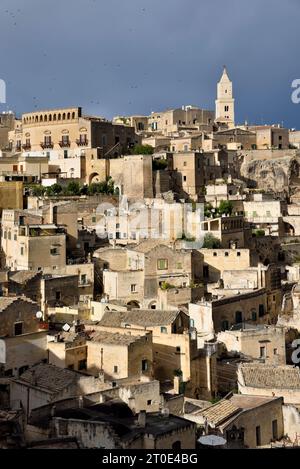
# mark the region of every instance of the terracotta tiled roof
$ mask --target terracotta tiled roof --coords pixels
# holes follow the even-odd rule
[[[146,327],[167,325],[172,324],[178,315],[180,311],[171,311],[149,310],[133,310],[126,312],[117,312],[119,311],[106,312],[101,320],[98,325],[102,326],[121,327],[126,324],[139,326]]]
[[[141,339],[141,336],[134,336],[127,334],[122,334],[103,331],[97,331],[90,334],[89,335],[92,341],[101,343],[105,344],[120,345],[129,345],[132,343],[136,342]]]
[[[216,426],[220,425],[224,421],[236,414],[240,412],[241,409],[237,407],[228,400],[223,400],[218,403],[210,407],[205,410],[200,411],[199,414],[207,420],[209,424]]]
[[[37,303],[26,297],[0,297],[0,312],[3,311],[4,311],[11,305],[15,302],[20,301],[26,302],[27,303],[31,303],[35,305],[37,304]]]
[[[26,271],[17,271],[17,272],[10,274],[10,280],[11,280],[16,283],[23,284],[30,280],[34,278],[38,275],[38,272]]]
[[[25,371],[20,377],[20,381],[42,388],[51,392],[52,393],[56,393],[61,391],[69,386],[78,382],[81,376],[80,374],[74,371],[57,367],[55,365],[45,364],[39,364]]]
[[[240,365],[239,369],[242,374],[246,386],[257,388],[269,388],[274,389],[278,388],[287,389],[300,389],[300,370],[298,367],[288,366],[275,366],[263,364],[253,364],[244,364]]]

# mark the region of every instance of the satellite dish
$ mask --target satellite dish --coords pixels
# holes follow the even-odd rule
[[[62,329],[66,332],[68,332],[71,328],[67,323],[65,324],[64,325]]]
[[[216,446],[223,446],[228,442],[222,437],[221,437],[214,435],[207,435],[199,438],[198,441],[202,445],[215,447]]]
[[[36,314],[36,318],[38,319],[42,319],[43,315],[44,314],[40,311],[39,310]]]

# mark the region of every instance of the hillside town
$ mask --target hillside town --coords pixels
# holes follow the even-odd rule
[[[0,448],[17,449],[80,448],[169,450],[219,448],[300,448],[300,130],[286,128],[276,122],[265,125],[236,122],[235,113],[237,106],[231,74],[224,66],[216,86],[216,100],[209,110],[193,105],[154,111],[149,115],[119,115],[110,120],[102,116],[87,115],[81,107],[29,111],[19,117],[9,110],[0,114],[0,205],[1,227],[0,264]]]

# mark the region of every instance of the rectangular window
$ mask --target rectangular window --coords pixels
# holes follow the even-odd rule
[[[131,293],[135,293],[137,291],[136,288],[136,284],[131,284]]]
[[[23,322],[18,322],[14,324],[14,334],[15,336],[22,335],[23,333]]]
[[[85,144],[87,141],[87,134],[80,134],[80,138],[79,139],[80,143]]]
[[[148,362],[145,358],[143,361],[142,359],[142,371],[147,371],[148,369]]]
[[[85,359],[81,360],[78,363],[78,370],[85,370],[87,367],[87,360]]]
[[[260,304],[259,307],[259,317],[263,317],[265,313],[265,308],[263,304]]]
[[[260,426],[257,426],[256,429],[256,446],[261,446],[261,430]]]
[[[186,178],[187,180],[186,176],[183,176],[183,181],[186,182]]]
[[[62,142],[63,146],[68,146],[69,144],[69,136],[67,135],[63,135],[62,138]]]
[[[24,255],[24,247],[21,247],[20,250],[21,257],[22,256]]]
[[[158,259],[157,262],[157,266],[158,270],[167,270],[168,268],[168,260],[166,259]]]
[[[266,358],[266,348],[267,347],[264,346],[260,347],[260,358]]]
[[[118,366],[115,365],[114,368],[114,373],[118,373]]]
[[[87,274],[82,274],[80,280],[81,284],[86,284],[87,282]]]
[[[58,253],[58,249],[56,248],[51,248],[50,250],[50,254],[53,255],[57,255]]]
[[[176,266],[177,269],[182,269],[182,263],[180,262],[178,262]]]
[[[61,292],[60,291],[56,291],[55,294],[56,299],[58,302],[61,298]]]
[[[163,333],[167,333],[167,328],[165,326],[161,326],[160,330],[162,334]]]
[[[276,348],[275,347],[273,351],[274,355],[278,355],[278,349]]]
[[[272,430],[273,440],[278,440],[278,425],[277,420],[273,420],[272,423]]]
[[[152,405],[152,400],[147,400],[147,404],[148,406]]]

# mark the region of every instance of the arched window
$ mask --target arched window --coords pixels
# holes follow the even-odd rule
[[[59,122],[61,119],[61,114],[59,112],[58,117]]]
[[[44,122],[47,122],[48,118],[47,120],[47,115],[44,115]]]
[[[68,121],[71,117],[70,111],[67,115],[67,116]]]
[[[73,112],[72,115],[72,119],[75,119],[75,112]]]
[[[66,115],[67,114],[63,113],[62,118],[62,120],[65,120],[66,119]]]
[[[53,117],[53,121],[56,121],[56,114],[54,114]]]
[[[35,119],[36,122],[38,122],[38,116],[36,116]]]
[[[43,116],[41,114],[40,116],[40,122],[44,121],[43,120]]]
[[[177,440],[179,441],[175,441],[172,445],[172,450],[177,451],[181,450],[181,441]]]
[[[50,113],[49,117],[49,121],[52,121],[52,115]]]

